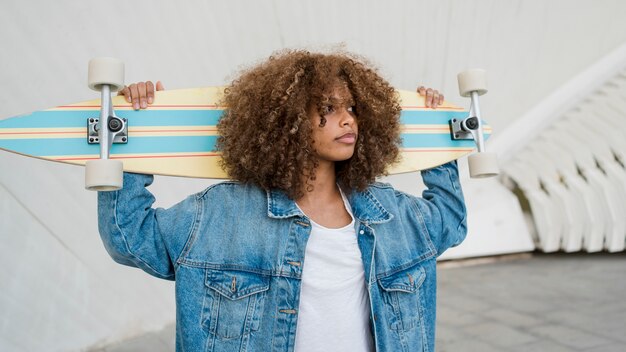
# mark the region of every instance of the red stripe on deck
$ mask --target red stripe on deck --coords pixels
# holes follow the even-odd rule
[[[150,107],[154,108],[161,107],[199,107],[220,108],[225,108],[220,106],[214,105],[156,105],[152,104],[147,106]],[[98,109],[102,106],[98,105],[74,105],[70,106],[59,106],[56,108],[63,108],[67,109],[72,108],[94,108]],[[132,105],[114,105],[114,108],[132,108]]]
[[[436,109],[432,109],[431,107],[421,106],[401,106],[402,109],[427,109],[443,111],[450,110],[464,111],[465,109],[466,108],[458,107],[444,107],[440,106]]]
[[[160,105],[152,104],[147,106],[154,108],[161,107],[165,107],[169,108],[178,107],[187,107],[185,108],[194,107],[205,107],[219,109],[225,109],[225,106],[211,105],[201,104],[203,105]],[[429,107],[423,106],[401,106],[402,109],[427,109],[444,111],[447,110],[451,110],[464,111],[466,108],[458,107],[438,107],[438,109],[433,109]],[[98,109],[102,106],[98,105],[73,105],[69,106],[58,106],[55,108],[62,108],[66,109],[75,108],[96,108]],[[114,105],[114,108],[132,108],[132,105]]]
[[[402,150],[400,151],[404,153],[413,152],[463,152],[472,151],[473,149],[474,148],[469,148],[467,149],[431,149],[411,150]]]
[[[137,133],[156,132],[212,132],[217,131],[217,127],[212,129],[194,130],[130,130],[129,133]]]
[[[406,130],[426,130],[441,131],[445,131],[450,132],[450,128],[448,127],[434,127],[430,128],[424,127],[401,127],[401,129]]]
[[[441,131],[449,133],[452,131],[449,127],[434,127],[430,128],[424,127],[401,127],[401,130],[408,131],[423,131],[421,130],[427,131],[425,130],[432,131]],[[493,129],[489,128],[483,128],[484,132],[491,133]]]
[[[49,132],[0,132],[0,135],[28,135],[35,134],[33,135],[50,134],[85,134],[87,131],[51,131]],[[135,133],[158,132],[214,132],[218,130],[214,127],[213,129],[193,130],[134,130],[128,131],[131,133]]]
[[[128,156],[120,157],[118,156],[114,157],[109,158],[111,159],[144,159],[167,158],[174,158],[197,157],[207,157],[220,156],[216,153],[209,153],[207,154],[185,155],[164,155],[158,156],[160,155],[150,156]],[[100,158],[96,157],[93,157],[91,158],[58,158],[52,160],[63,161],[69,161],[90,160],[96,160]]]
[[[56,131],[58,132],[0,132],[0,135],[5,135],[34,134],[79,134],[84,134],[87,132],[85,131],[60,131],[62,132]]]

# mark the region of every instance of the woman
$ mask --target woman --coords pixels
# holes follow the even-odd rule
[[[215,185],[166,210],[150,208],[155,198],[144,188],[152,182],[152,176],[125,174],[123,190],[99,193],[99,228],[106,249],[117,262],[138,267],[157,277],[176,281],[177,321],[177,351],[434,351],[436,296],[436,256],[462,241],[466,234],[465,209],[455,161],[421,173],[427,189],[421,199],[395,190],[389,185],[375,182],[398,157],[400,105],[393,88],[362,59],[348,53],[322,54],[303,51],[284,51],[243,72],[226,90],[223,104],[228,107],[218,125],[218,147],[223,157],[223,166],[233,180]],[[128,101],[144,107],[151,101],[152,85],[141,83],[122,90]],[[433,90],[418,89],[434,109],[444,98]]]

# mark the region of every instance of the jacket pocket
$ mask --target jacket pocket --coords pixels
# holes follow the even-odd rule
[[[254,273],[242,271],[206,269],[206,275],[205,284],[207,288],[202,311],[202,324],[206,331],[223,339],[232,339],[241,337],[259,329],[266,294],[270,286],[270,277]]]
[[[417,265],[410,268],[379,279],[379,284],[382,289],[382,296],[386,309],[386,314],[391,330],[409,331],[422,325],[424,306],[424,299],[422,290],[420,288],[425,279],[426,274],[424,269],[421,265]]]

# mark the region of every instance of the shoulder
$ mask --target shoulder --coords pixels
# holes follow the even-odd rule
[[[395,198],[393,199],[402,198],[414,198],[414,196],[404,192],[398,190],[394,188],[391,184],[382,182],[374,182],[368,186],[368,190],[377,197],[379,196],[385,198]]]
[[[369,185],[365,193],[368,193],[372,195],[376,202],[383,206],[387,210],[394,214],[402,213],[401,209],[413,209],[418,198],[414,196],[396,189],[391,184],[380,182],[376,182]]]
[[[266,198],[266,191],[254,184],[250,183],[244,183],[236,181],[225,181],[210,186],[204,190],[196,194],[196,198],[201,199],[212,198],[222,196],[232,198],[238,198],[242,197],[251,198],[260,197],[264,199]]]
[[[251,183],[244,183],[232,181],[228,181],[212,185],[203,191],[195,195],[198,204],[207,219],[212,216],[225,217],[232,220],[237,218],[236,214],[245,214],[249,217],[247,218],[261,216],[267,213],[267,192],[263,189]]]

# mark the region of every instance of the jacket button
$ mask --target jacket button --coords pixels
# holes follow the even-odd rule
[[[359,234],[363,235],[364,234],[364,230],[360,230],[359,233]]]

